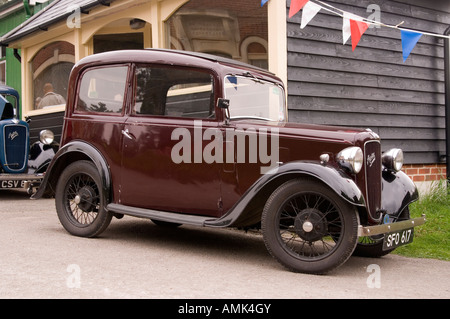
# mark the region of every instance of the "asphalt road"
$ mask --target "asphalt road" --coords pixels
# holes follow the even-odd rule
[[[89,239],[71,236],[61,226],[56,214],[53,199],[30,200],[24,192],[1,190],[0,195],[0,299],[46,298],[110,298],[227,299],[273,299],[384,298],[450,299],[450,262],[425,259],[412,259],[390,254],[380,259],[352,257],[347,263],[329,275],[323,276],[298,274],[287,271],[269,255],[259,234],[229,229],[216,229],[182,226],[175,229],[168,229],[154,224],[148,220],[129,217],[114,219],[109,227],[99,238]]]

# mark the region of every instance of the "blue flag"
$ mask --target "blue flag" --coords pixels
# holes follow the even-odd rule
[[[422,35],[422,33],[412,31],[402,30],[401,31],[402,46],[403,54],[403,62],[405,62],[408,57],[418,41]]]
[[[265,5],[269,0],[261,0],[261,7]]]

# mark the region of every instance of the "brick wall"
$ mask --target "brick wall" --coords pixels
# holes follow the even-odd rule
[[[446,179],[446,164],[405,164],[402,169],[414,182],[420,182],[437,181],[442,179]]]

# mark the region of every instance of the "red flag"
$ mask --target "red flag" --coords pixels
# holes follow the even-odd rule
[[[364,32],[368,29],[369,25],[367,23],[350,19],[350,27],[352,43],[352,51],[354,51],[362,36]]]
[[[290,18],[295,15],[298,11],[300,11],[303,7],[309,0],[292,0],[290,5],[289,14],[289,18]]]

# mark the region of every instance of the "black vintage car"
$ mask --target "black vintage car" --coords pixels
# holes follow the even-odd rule
[[[47,129],[40,132],[40,140],[33,143],[30,148],[29,126],[28,122],[19,119],[19,95],[16,90],[8,86],[0,85],[0,189],[21,188],[26,188],[30,194],[39,186],[45,172],[51,160],[55,154],[59,146],[54,140],[53,133]]]

